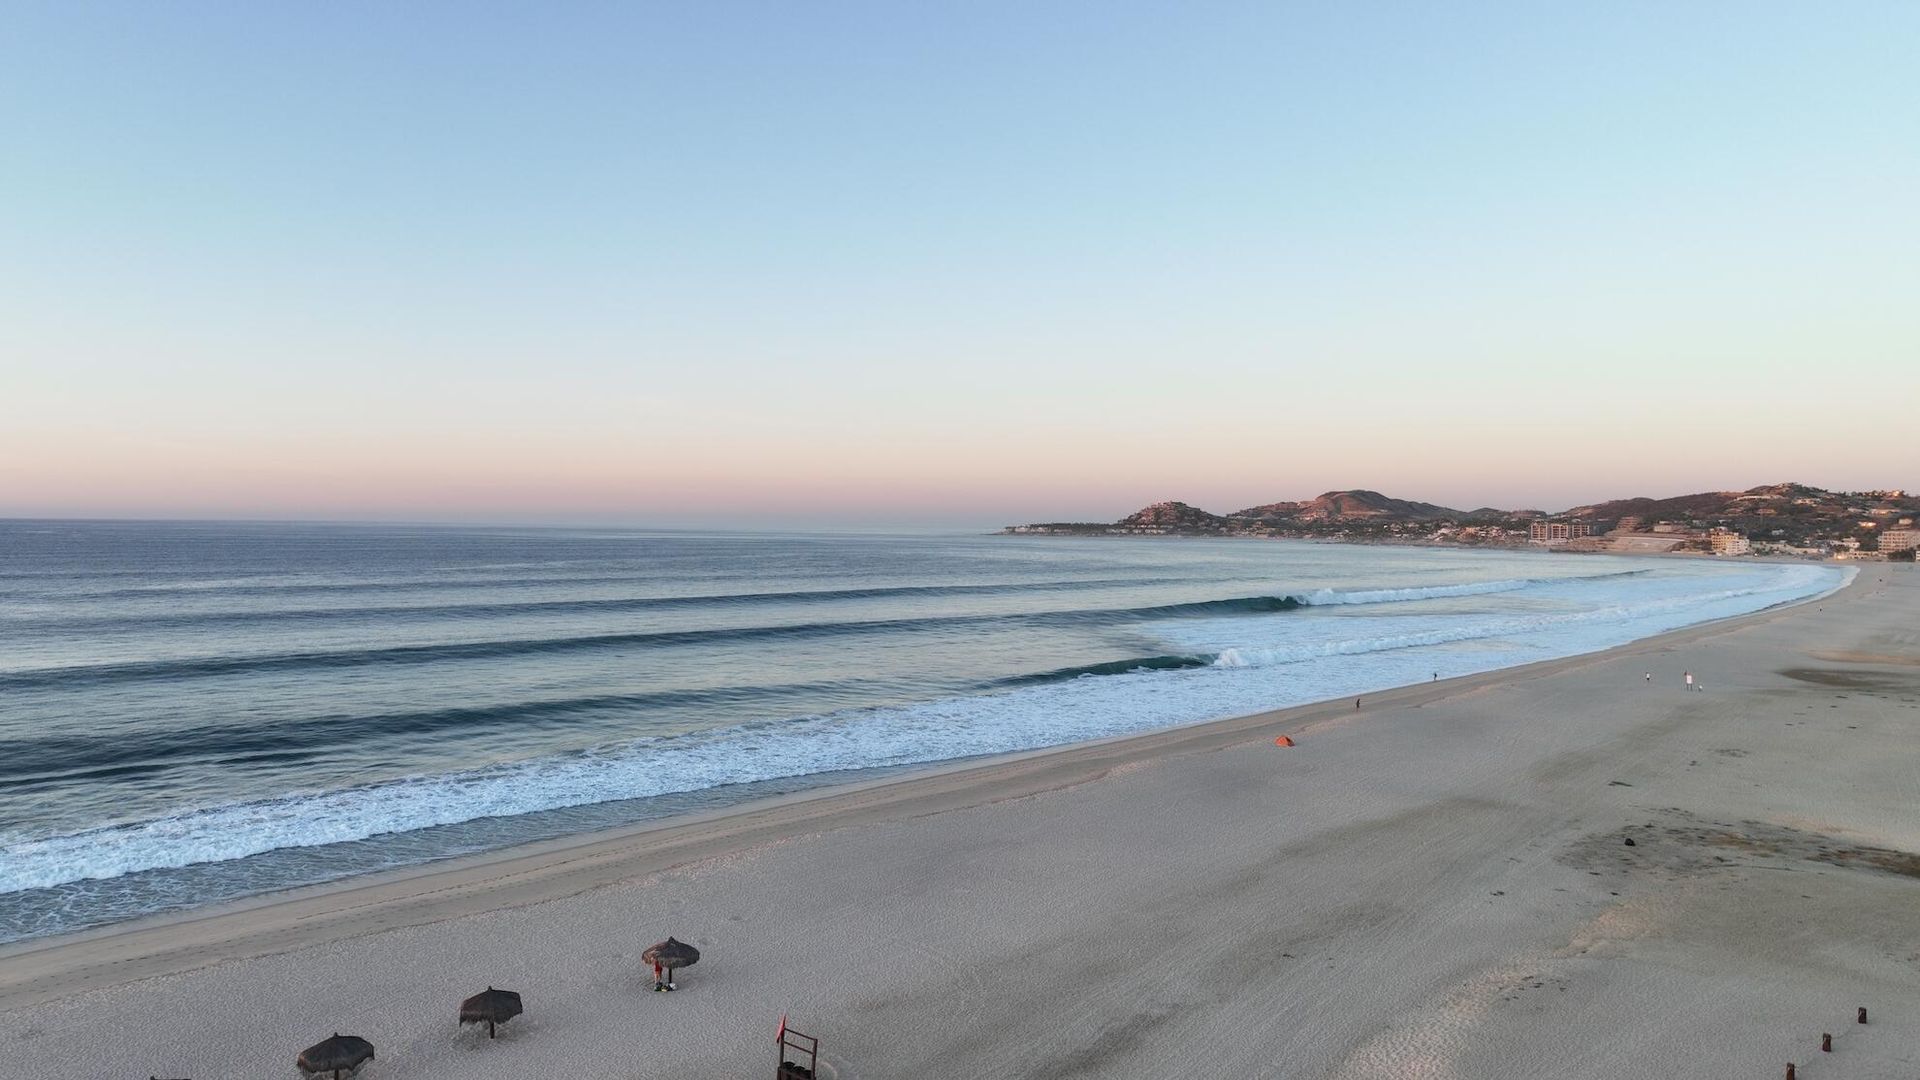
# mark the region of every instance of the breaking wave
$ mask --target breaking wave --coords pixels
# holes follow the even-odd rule
[[[1449,656],[1449,675],[1591,651],[1683,625],[1752,611],[1829,591],[1848,578],[1829,569],[1789,567],[1742,587],[1691,591],[1572,611],[1495,617],[1454,614],[1452,623],[1415,631],[1139,657],[1042,673],[995,692],[905,705],[860,708],[630,740],[616,745],[456,772],[190,809],[147,820],[114,823],[56,835],[0,834],[0,894],[246,858],[278,850],[340,844],[433,827],[848,770],[919,764],[1044,747],[1383,688],[1423,677],[1435,654],[1418,652],[1402,663],[1385,661],[1410,649],[1471,640],[1507,644],[1465,657]],[[1209,614],[1288,610],[1285,596],[1133,610]],[[502,720],[496,710],[479,717],[455,708],[425,719],[450,729]],[[1287,667],[1325,657],[1365,655],[1373,661]],[[549,706],[557,712],[619,703],[564,701]],[[37,767],[52,766],[61,747],[41,746]]]

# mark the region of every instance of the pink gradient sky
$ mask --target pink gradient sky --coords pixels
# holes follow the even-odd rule
[[[1632,2],[1580,10],[1387,4],[1337,8],[982,5],[744,12],[732,6],[464,13],[458,36],[428,7],[30,7],[0,43],[0,127],[17,134],[0,189],[0,515],[989,526],[1033,519],[1109,519],[1169,497],[1217,511],[1352,486],[1458,506],[1541,507],[1793,480],[1837,488],[1920,487],[1920,211],[1920,81],[1910,57],[1920,6],[1867,4],[1848,15],[1759,2],[1731,21],[1710,8]]]

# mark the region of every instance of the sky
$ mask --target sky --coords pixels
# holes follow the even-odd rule
[[[1355,486],[1456,506],[1542,507],[1794,481],[1847,489],[1920,485],[1920,3],[1725,2],[1565,4],[1023,3],[101,3],[18,0],[0,7],[0,516],[221,517],[795,525],[1110,520],[1153,500],[1180,499],[1217,512]]]

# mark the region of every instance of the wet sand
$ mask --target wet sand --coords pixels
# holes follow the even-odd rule
[[[367,1036],[380,1050],[364,1078],[771,1076],[778,1017],[822,1039],[824,1076],[1500,1078],[1750,1076],[1893,1078],[1920,1073],[1920,632],[1920,578],[1910,566],[1868,564],[1842,594],[1588,656],[1344,701],[941,770],[0,949],[0,1074],[25,1077],[251,1077],[291,1075],[295,1052],[337,1030]],[[453,1021],[458,1000],[491,984],[523,991],[529,1012],[492,1040]],[[653,994],[639,952],[672,933],[707,953],[674,994]]]

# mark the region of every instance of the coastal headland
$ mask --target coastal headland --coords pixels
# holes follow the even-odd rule
[[[1351,542],[1487,548],[1541,547],[1564,552],[1635,554],[1685,553],[1913,561],[1920,542],[1920,500],[1901,489],[1837,492],[1788,482],[1735,491],[1706,492],[1659,499],[1636,497],[1578,506],[1551,515],[1535,509],[1479,508],[1471,511],[1390,497],[1367,489],[1327,492],[1310,500],[1274,502],[1217,515],[1180,501],[1157,502],[1113,522],[1041,522],[1006,526],[1004,534],[1048,536],[1223,536],[1247,538],[1297,538]]]
[[[1910,1076],[1920,1047],[1920,630],[1920,577],[1908,564],[1869,565],[1835,595],[1573,658],[1254,716],[978,762],[0,949],[0,1038],[7,1075],[247,1077],[290,1073],[295,1052],[335,1031],[364,1035],[379,1049],[373,1080],[501,1075],[628,1077],[771,1075],[778,1018],[822,1039],[822,1076],[1502,1078],[1779,1075],[1789,1061],[1808,1079]],[[454,1025],[455,1004],[490,984],[522,991],[528,1011],[492,1039]],[[652,994],[640,951],[670,933],[704,952],[675,994]]]

